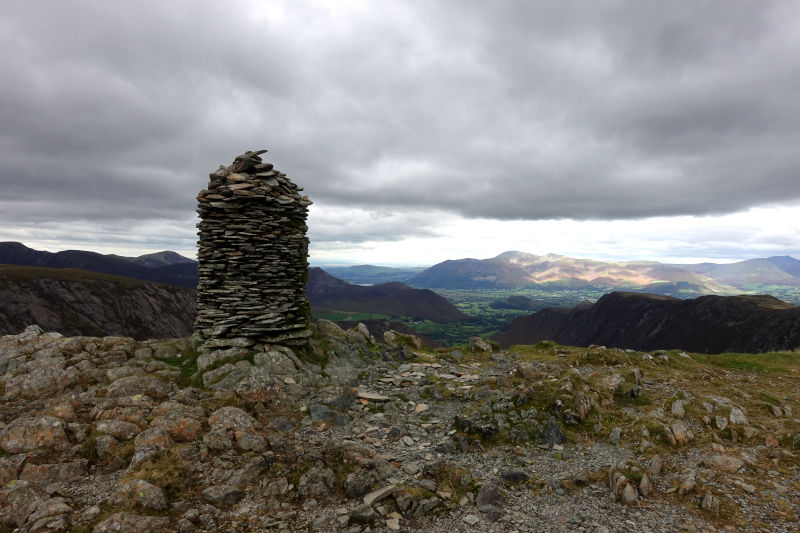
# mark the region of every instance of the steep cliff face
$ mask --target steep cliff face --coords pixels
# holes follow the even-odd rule
[[[46,330],[60,331],[68,335],[125,335],[136,339],[181,337],[191,334],[196,304],[194,290],[75,269],[62,269],[0,265],[0,335],[18,333],[28,325],[37,324]]]
[[[681,300],[664,296],[616,292],[604,296],[593,305],[566,309],[550,308],[515,320],[506,331],[492,337],[503,346],[534,343],[545,340],[576,346],[599,345],[640,350],[669,349],[680,349],[709,354],[728,352],[756,353],[783,350],[791,350],[800,347],[800,308],[769,296],[706,296],[689,300]]]

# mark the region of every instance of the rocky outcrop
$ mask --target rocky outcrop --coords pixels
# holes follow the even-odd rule
[[[680,349],[702,353],[716,354],[726,352],[754,353],[795,349],[800,347],[800,308],[768,296],[706,296],[689,300],[646,294],[616,292],[603,296],[593,305],[579,306],[571,309],[551,308],[515,319],[508,329],[492,337],[502,346],[507,347],[517,344],[531,344],[544,340],[551,340],[563,344],[578,346],[600,345],[641,350],[668,349]]]
[[[186,532],[203,531],[546,531],[796,531],[800,506],[796,380],[794,376],[725,371],[685,355],[649,354],[602,348],[572,349],[550,343],[525,349],[522,355],[483,348],[464,353],[421,350],[419,343],[394,333],[391,346],[375,343],[364,325],[345,331],[329,321],[319,321],[303,355],[283,346],[203,350],[194,338],[140,342],[124,337],[66,337],[31,326],[21,334],[0,338],[0,531]],[[39,374],[44,367],[60,370],[63,374]]]
[[[270,163],[264,163],[260,156],[266,149],[238,155],[233,163],[210,174],[209,186],[198,194],[198,242],[199,276],[195,332],[218,347],[276,343],[297,346],[304,346],[309,333],[310,308],[305,296],[305,284],[308,274],[306,225],[308,197],[298,194],[301,190]]]
[[[137,339],[182,337],[191,333],[196,304],[193,290],[80,270],[0,265],[0,334],[18,333],[30,324],[38,324],[48,330],[60,331],[67,335],[123,335]]]

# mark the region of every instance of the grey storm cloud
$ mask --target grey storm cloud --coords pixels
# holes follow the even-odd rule
[[[0,6],[0,124],[0,225],[34,224],[38,221],[189,220],[196,192],[204,186],[207,173],[245,149],[269,148],[268,159],[304,188],[318,206],[399,214],[364,226],[332,223],[315,231],[320,240],[361,240],[435,234],[435,222],[419,214],[427,212],[500,219],[619,219],[666,215],[722,213],[800,199],[800,101],[796,96],[800,81],[800,4],[790,1],[602,2],[371,2],[348,4],[315,2],[73,1],[8,0]]]

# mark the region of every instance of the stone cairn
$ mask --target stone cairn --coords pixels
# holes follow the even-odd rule
[[[197,312],[194,329],[206,348],[243,347],[273,343],[298,347],[306,345],[309,332],[310,307],[305,295],[305,286],[308,274],[306,224],[309,198],[298,193],[303,190],[259,156],[267,151],[260,150],[238,155],[230,166],[222,166],[210,175],[209,187],[198,194],[198,236],[199,283],[197,293]]]

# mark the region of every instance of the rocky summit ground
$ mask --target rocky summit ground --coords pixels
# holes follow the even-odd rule
[[[378,344],[363,326],[346,331],[322,320],[315,328],[312,351],[303,355],[274,345],[199,352],[193,339],[139,342],[124,337],[66,337],[31,327],[19,335],[0,337],[0,531],[154,532],[159,531],[484,531],[797,531],[800,527],[800,355],[793,353],[752,356],[704,356],[677,351],[644,353],[599,347],[569,348],[547,342],[500,352],[479,338],[461,349],[423,350],[414,338],[390,333]]]

